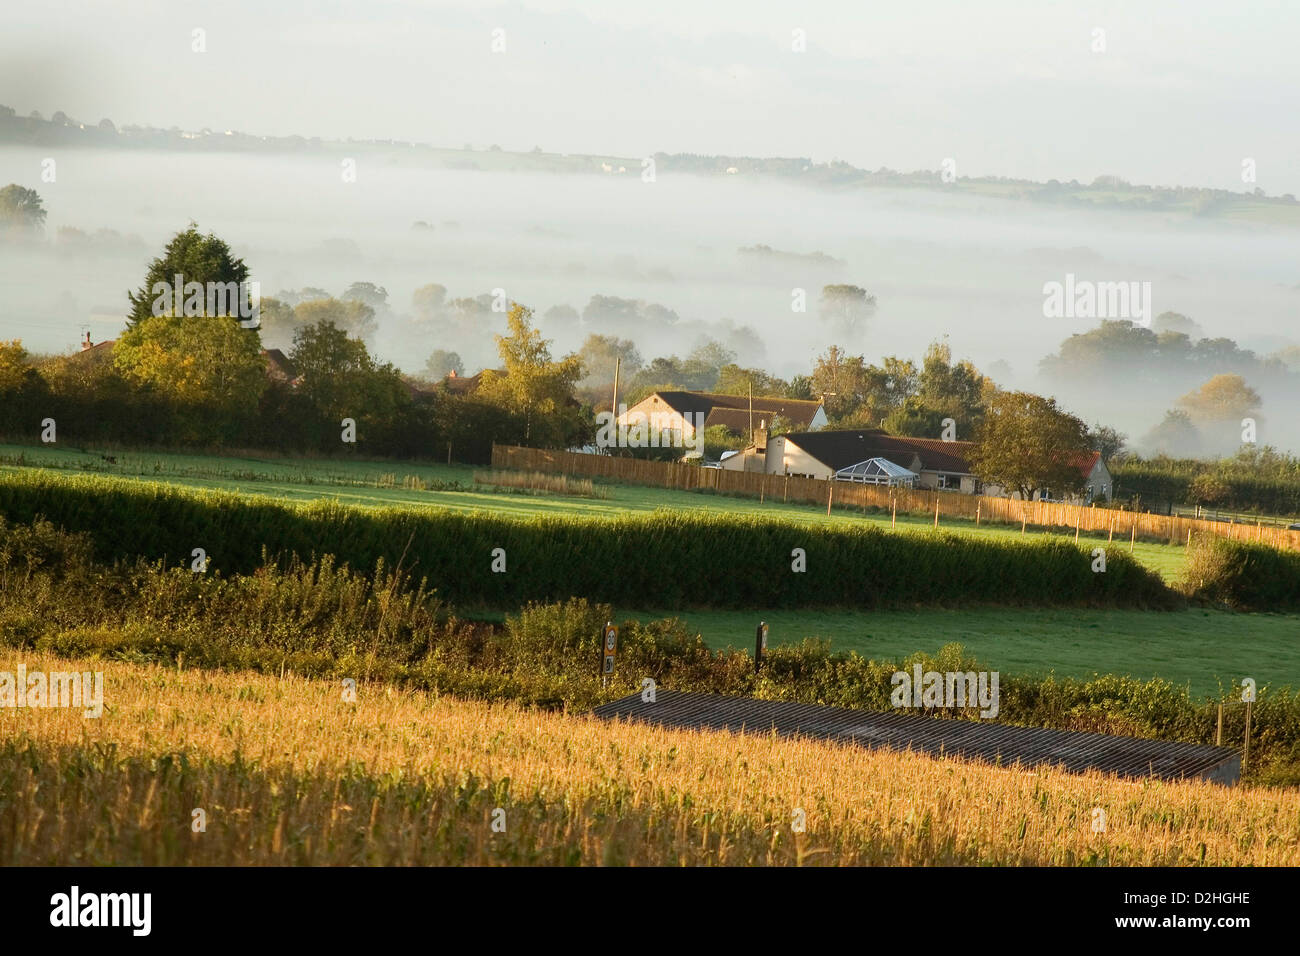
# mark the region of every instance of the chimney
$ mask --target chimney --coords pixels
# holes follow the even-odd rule
[[[90,332],[86,330],[81,345],[82,352],[92,347]]]
[[[457,372],[453,367],[448,374],[448,378],[453,378],[451,379],[457,378]]]

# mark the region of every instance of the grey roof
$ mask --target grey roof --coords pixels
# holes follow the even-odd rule
[[[838,469],[834,474],[838,476],[853,477],[866,475],[887,477],[891,479],[902,480],[915,479],[920,476],[916,473],[883,457],[875,457],[858,463]]]
[[[1008,725],[985,720],[941,719],[896,711],[880,712],[815,705],[658,690],[655,703],[643,702],[639,693],[602,705],[593,712],[601,718],[625,718],[674,727],[755,732],[826,739],[868,747],[913,750],[935,756],[952,756],[1026,768],[1050,764],[1075,774],[1095,770],[1125,777],[1200,778],[1229,784],[1239,777],[1240,755],[1231,749],[1205,745]]]
[[[874,429],[847,429],[786,433],[785,438],[834,471],[874,457],[879,457],[924,471],[969,474],[971,469],[966,457],[974,446],[969,442],[952,442],[896,436]]]
[[[706,426],[722,425],[736,431],[745,431],[749,428],[751,401],[753,422],[756,427],[761,421],[770,425],[773,417],[779,416],[789,427],[805,428],[811,425],[822,403],[816,401],[766,396],[741,396],[716,393],[675,390],[664,390],[653,393],[648,398],[656,396],[667,406],[682,415],[700,413],[706,416]]]

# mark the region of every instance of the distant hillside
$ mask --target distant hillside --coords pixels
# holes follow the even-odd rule
[[[958,177],[946,183],[940,170],[901,172],[882,167],[872,172],[839,160],[818,163],[807,157],[742,157],[655,153],[655,174],[684,173],[722,178],[763,176],[820,188],[916,188],[1089,209],[1152,211],[1179,216],[1300,226],[1300,203],[1293,194],[1266,196],[1261,189],[1240,192],[1196,187],[1160,187],[1131,184],[1115,176],[1099,176],[1090,183],[1050,181],[1045,183],[1002,177]],[[12,108],[0,104],[0,143],[41,147],[142,149],[193,152],[382,154],[390,162],[405,165],[502,172],[578,173],[636,178],[642,175],[642,158],[543,152],[540,147],[525,153],[505,151],[498,146],[450,148],[399,140],[324,140],[319,137],[255,135],[237,131],[163,129],[136,125],[117,126],[107,118],[90,125],[57,112],[48,120],[35,111],[22,117]]]

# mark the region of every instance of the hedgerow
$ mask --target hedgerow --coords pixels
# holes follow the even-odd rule
[[[346,506],[330,500],[298,505],[249,496],[98,476],[60,477],[37,472],[0,475],[0,514],[22,523],[42,516],[62,529],[87,532],[101,561],[137,557],[189,568],[196,548],[203,550],[213,571],[248,574],[265,564],[264,554],[278,560],[326,555],[353,568],[389,567],[413,573],[446,600],[468,607],[509,607],[579,595],[598,601],[675,609],[692,607],[749,608],[1019,605],[1171,608],[1182,598],[1120,548],[1107,549],[1105,571],[1095,571],[1091,552],[1062,539],[1015,542],[936,532],[889,533],[873,527],[821,527],[767,518],[676,512],[606,518],[544,516],[525,519],[484,512]]]

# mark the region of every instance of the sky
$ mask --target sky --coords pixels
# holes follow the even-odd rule
[[[888,3],[721,0],[467,2],[463,0],[384,0],[268,3],[263,0],[51,0],[7,6],[0,44],[0,101],[22,113],[63,111],[78,120],[340,138],[394,138],[442,145],[644,156],[657,151],[840,159],[865,168],[936,169],[952,158],[958,174],[1089,181],[1104,173],[1143,183],[1300,193],[1300,62],[1293,50],[1300,28],[1300,3],[1187,0],[1073,3],[1011,0]],[[1257,182],[1242,186],[1244,159],[1255,160]]]

